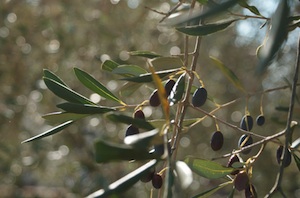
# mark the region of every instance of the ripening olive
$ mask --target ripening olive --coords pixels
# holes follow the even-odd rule
[[[164,87],[165,87],[166,95],[167,96],[169,96],[172,90],[172,89],[174,86],[176,82],[174,80],[170,79],[166,82],[166,83]]]
[[[217,132],[214,132],[211,138],[210,144],[212,149],[215,151],[220,150],[222,148],[224,140],[223,134],[219,131],[215,131]]]
[[[145,119],[145,116],[142,110],[137,110],[134,114],[134,118],[143,119]]]
[[[152,184],[154,188],[159,189],[162,187],[163,181],[162,176],[156,173],[155,173],[152,178]]]
[[[139,129],[133,125],[131,125],[133,124],[129,125],[126,131],[125,137],[132,135],[139,134]]]
[[[264,115],[260,115],[256,118],[256,122],[258,126],[260,126],[264,125],[265,121],[265,119]]]
[[[205,103],[207,99],[207,90],[203,87],[201,87],[197,89],[194,93],[192,99],[192,105],[195,107],[199,107],[205,104]]]
[[[228,164],[227,162],[227,167],[232,167],[232,165],[236,162],[240,162],[240,161],[237,155],[232,155],[229,159]],[[231,175],[235,175],[239,173],[239,170],[235,170],[231,172]]]
[[[143,175],[140,179],[140,181],[146,183],[152,180],[153,176],[155,172],[155,168],[154,168],[150,170]]]
[[[160,101],[159,94],[158,96],[158,91],[159,90],[155,89],[150,96],[149,102],[151,106],[155,107],[159,106],[161,102]]]
[[[245,134],[241,136],[238,142],[238,146],[239,148],[244,147],[245,147],[252,144],[253,143],[253,139],[252,136],[250,136]],[[251,149],[246,150],[242,151],[243,154],[249,154],[251,151]]]
[[[157,144],[159,145],[154,145],[154,153],[159,156],[163,155],[164,153],[164,144]],[[169,140],[167,146],[167,148],[170,155],[171,153],[172,150],[171,149],[171,144]]]
[[[251,115],[244,115],[242,119],[241,120],[240,124],[240,128],[244,130],[249,131],[252,129],[253,125],[253,119]]]
[[[257,198],[257,195],[254,185],[250,184],[248,184],[245,189],[245,197],[248,198]]]
[[[291,157],[291,153],[289,151],[288,149],[287,154],[285,161],[282,162],[284,167],[288,167],[291,163],[292,158]],[[277,160],[278,164],[280,164],[281,158],[283,152],[283,148],[285,148],[281,145],[280,145],[277,150],[276,157],[277,155]]]
[[[238,189],[236,190],[241,191],[245,189],[249,183],[249,178],[246,172],[243,171],[243,172],[238,173],[234,179],[234,185],[235,189]]]

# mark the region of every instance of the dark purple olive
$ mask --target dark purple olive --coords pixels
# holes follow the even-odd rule
[[[145,119],[145,116],[142,110],[137,110],[136,112],[135,110],[134,117],[134,118],[143,119]]]
[[[249,183],[249,179],[247,173],[243,171],[243,172],[238,173],[234,179],[234,185],[235,189],[239,190],[237,191],[241,191],[245,189],[246,189],[246,188]]]
[[[162,187],[163,181],[162,176],[156,173],[155,173],[152,178],[152,184],[154,188],[159,189]]]
[[[140,178],[140,181],[146,183],[151,181],[155,172],[155,169],[152,169],[148,171]]]
[[[168,97],[170,94],[172,90],[172,89],[174,86],[176,82],[174,80],[170,79],[166,82],[165,86],[166,96]]]
[[[265,119],[264,115],[260,115],[256,118],[256,122],[258,126],[260,126],[264,125],[265,121]]]
[[[281,145],[280,145],[277,150],[277,151],[276,155],[278,164],[280,164],[281,158],[283,152],[283,148],[285,148]],[[288,150],[287,155],[285,161],[282,162],[284,167],[288,167],[291,163],[292,157],[291,159],[291,154]]]
[[[192,105],[195,107],[199,107],[205,104],[205,103],[207,99],[207,90],[203,87],[201,87],[197,89],[194,93],[192,99]]]
[[[160,105],[161,104],[160,99],[158,94],[158,90],[156,89],[155,89],[150,96],[149,101],[149,102],[152,107],[156,107]]]
[[[131,124],[132,125],[129,125],[126,131],[125,136],[126,137],[132,135],[139,134],[139,129]]]
[[[232,167],[232,165],[236,162],[240,162],[240,161],[237,155],[232,155],[229,159],[228,164],[227,162],[227,167]],[[239,170],[235,170],[231,172],[231,175],[235,175],[239,173]]]
[[[222,148],[224,140],[223,134],[219,131],[215,131],[217,132],[214,132],[211,138],[210,144],[212,149],[215,151],[220,150]]]
[[[253,120],[252,116],[248,115],[244,115],[242,119],[241,120],[240,124],[240,128],[244,130],[249,131],[252,129],[253,125]]]
[[[252,144],[253,142],[253,138],[250,136],[245,134],[241,136],[238,142],[238,147],[240,148],[245,147]],[[251,151],[251,149],[246,150],[242,151],[243,154],[249,154]]]

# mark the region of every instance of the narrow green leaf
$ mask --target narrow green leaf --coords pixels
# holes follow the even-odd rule
[[[182,61],[179,57],[159,57],[151,60],[151,62],[153,66],[156,70],[166,70],[179,68],[183,67],[184,63]]]
[[[292,142],[291,147],[293,149],[297,149],[300,145],[300,138],[296,139],[296,140]]]
[[[230,193],[227,198],[234,198],[235,188],[233,187]]]
[[[141,177],[147,172],[153,168],[157,163],[157,160],[152,160],[147,163],[130,173],[118,180],[111,184],[106,188],[105,189],[101,189],[87,196],[87,198],[105,198],[109,196],[114,194],[118,194],[128,189],[137,182],[138,182]]]
[[[160,57],[162,56],[154,52],[148,51],[132,51],[128,53],[130,54],[128,55],[134,56],[138,56],[147,58],[151,59],[159,57]]]
[[[112,73],[120,75],[124,77],[128,77],[139,76],[139,75],[147,73],[148,72],[144,69],[138,66],[134,65],[120,65],[120,66],[112,70]]]
[[[202,159],[198,159],[193,157],[188,157],[184,160],[187,164],[192,170],[194,172],[199,175],[209,179],[214,179],[221,178],[231,173],[234,169],[229,167],[225,167],[218,163],[211,161]]]
[[[53,80],[46,77],[43,77],[45,83],[49,90],[59,97],[67,101],[75,103],[88,104],[95,104],[87,98],[74,91],[68,87],[58,82]]]
[[[106,116],[106,117],[112,121],[115,122],[123,123],[128,124],[132,124],[139,128],[145,129],[148,130],[153,130],[154,128],[151,124],[144,120],[140,119],[135,119],[131,117],[125,115],[119,114],[115,114],[111,113]]]
[[[247,0],[239,0],[238,4],[242,7],[243,7],[247,9],[251,12],[256,15],[262,16],[259,11],[255,6],[251,6],[245,1]]]
[[[145,73],[147,74],[142,74],[138,76],[134,77],[120,79],[122,80],[131,81],[129,82],[144,83],[152,82],[153,81],[152,76],[152,74],[151,73]],[[159,71],[155,73],[161,78],[163,78],[173,73],[174,73],[180,69],[171,69],[169,70]]]
[[[193,198],[205,198],[209,197],[217,191],[226,186],[233,183],[231,182],[233,181],[228,181],[230,182],[226,182],[219,185],[215,187],[204,192],[197,195],[193,196]]]
[[[222,22],[214,23],[201,25],[193,26],[180,27],[176,28],[178,31],[188,35],[195,36],[203,36],[211,34],[225,29],[230,25],[238,19],[236,19],[224,22]]]
[[[144,149],[138,148],[123,144],[117,144],[108,142],[104,140],[99,140],[94,143],[95,148],[95,158],[97,163],[105,163],[113,161],[128,160],[128,161],[133,160],[142,160],[153,159],[157,157],[154,153],[149,153],[146,146]]]
[[[55,81],[67,87],[68,87],[66,83],[64,82],[63,81],[63,80],[52,72],[46,69],[44,69],[43,72],[43,76],[53,80],[54,81]]]
[[[114,108],[101,106],[95,105],[84,104],[70,103],[61,103],[63,104],[58,104],[57,107],[62,109],[66,111],[66,112],[80,114],[101,114],[117,110]]]
[[[272,61],[275,56],[275,55],[279,50],[287,36],[288,30],[288,21],[289,11],[288,0],[280,0],[276,10],[275,11],[272,17],[269,32],[266,37],[264,43],[258,52],[259,62],[257,69],[257,72],[260,74],[265,71],[270,62]]]
[[[56,124],[65,122],[71,120],[75,121],[76,120],[80,119],[84,117],[89,116],[89,114],[79,114],[75,113],[59,112],[53,112],[55,113],[51,113],[43,115],[42,117],[46,120],[53,124]]]
[[[176,17],[168,18],[166,21],[165,19],[166,24],[173,26],[196,20],[204,19],[211,16],[217,15],[230,8],[237,4],[239,0],[229,0],[219,4],[216,3],[207,10],[203,12],[201,11],[193,12],[192,14],[188,11]]]
[[[224,65],[221,61],[214,57],[210,56],[210,58],[226,77],[233,83],[236,87],[244,92],[245,92],[245,90],[241,82],[237,76],[236,76],[234,72]]]
[[[125,103],[123,102],[112,93],[103,85],[94,78],[91,75],[84,71],[79,69],[80,68],[74,68],[75,73],[77,77],[80,81],[83,84],[88,88],[103,97],[120,103],[120,104],[124,105]]]
[[[54,134],[59,132],[67,127],[73,123],[75,121],[69,120],[71,121],[68,121],[53,128],[48,130],[45,132],[35,136],[26,140],[22,141],[22,143],[25,143],[40,139],[46,137],[47,137]]]
[[[124,97],[123,98],[131,96],[134,92],[135,92],[143,85],[142,83],[128,82],[126,83],[120,88],[119,92],[120,96]]]
[[[293,156],[299,171],[300,171],[300,158],[294,153],[293,152]]]
[[[101,66],[101,69],[107,71],[111,72],[121,64],[119,64],[111,60],[107,60],[103,62]]]
[[[182,99],[184,93],[185,85],[185,73],[183,73],[178,79],[172,89],[168,98],[169,102],[170,102],[170,106],[172,106]]]

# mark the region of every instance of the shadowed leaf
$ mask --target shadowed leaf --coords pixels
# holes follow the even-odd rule
[[[246,8],[247,9],[254,14],[257,15],[261,16],[261,15],[258,9],[254,6],[250,6],[246,1],[247,0],[241,0],[237,2],[239,3],[238,4],[242,7]]]
[[[134,77],[120,79],[122,80],[131,81],[129,82],[144,83],[152,82],[153,81],[152,74],[153,73],[145,73],[147,74],[142,74],[138,76]],[[180,69],[171,69],[169,70],[159,71],[155,73],[161,78],[163,78],[173,73],[174,73]]]
[[[142,160],[153,159],[157,157],[154,153],[149,153],[146,146],[144,149],[138,148],[123,144],[118,144],[112,143],[102,140],[99,140],[94,143],[95,148],[95,158],[97,163],[104,163],[114,161],[129,160],[127,161],[136,160]]]
[[[166,20],[165,21],[167,25],[175,26],[181,24],[188,22],[190,22],[196,20],[204,19],[211,16],[217,15],[230,8],[237,4],[239,0],[229,0],[222,3],[218,4],[216,4],[216,3],[207,10],[203,12],[200,11],[202,10],[195,11],[191,14],[188,12],[186,12],[176,17],[170,18],[169,18]]]
[[[63,104],[58,104],[57,107],[62,109],[66,111],[71,113],[82,114],[101,114],[106,113],[111,111],[115,111],[115,109],[110,107],[106,107],[95,105],[84,104],[68,103],[61,103]]]
[[[121,95],[124,99],[124,97],[128,97],[130,96],[136,91],[143,85],[142,83],[129,82],[125,83],[120,89],[119,91],[120,97]]]
[[[159,57],[151,60],[151,62],[154,68],[161,70],[166,69],[181,68],[184,64],[180,58],[178,57]]]
[[[148,72],[144,69],[138,66],[134,65],[121,65],[116,68],[112,70],[112,73],[116,74],[126,77],[140,76],[139,75],[147,73]]]
[[[136,119],[125,115],[119,114],[113,114],[111,113],[106,116],[107,118],[115,122],[123,123],[128,124],[132,124],[139,128],[140,128],[148,130],[153,130],[154,128],[151,124],[144,120],[140,119]]]
[[[209,197],[217,191],[226,186],[233,183],[231,182],[233,181],[228,181],[230,182],[226,182],[219,185],[213,188],[201,193],[197,195],[193,196],[193,198],[205,198]]]
[[[154,130],[149,131],[125,137],[124,142],[125,144],[130,145],[134,147],[138,147],[143,148],[147,147],[151,145],[158,144],[162,144],[163,142],[163,140],[161,136],[159,136],[159,131],[158,129],[154,129]]]

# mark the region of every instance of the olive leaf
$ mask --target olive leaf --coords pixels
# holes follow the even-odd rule
[[[233,181],[229,181],[224,183],[223,183],[213,188],[201,193],[194,196],[191,198],[207,198],[209,197],[217,191],[226,186],[233,183],[231,182]]]
[[[128,189],[140,180],[140,179],[144,174],[150,170],[156,165],[158,161],[154,159],[145,164],[128,174],[116,181],[110,184],[107,188],[101,189],[87,196],[87,198],[93,198],[97,197],[98,198],[102,198],[107,197],[111,195],[120,193]]]
[[[63,104],[58,104],[57,107],[62,109],[66,111],[67,112],[79,114],[101,114],[116,110],[115,108],[99,106],[97,105],[82,104],[72,103],[61,103]]]
[[[217,32],[218,32],[225,29],[234,22],[238,20],[236,19],[232,19],[234,20],[231,20],[223,22],[213,23],[201,25],[192,26],[180,27],[176,28],[178,31],[188,35],[195,36],[203,36]]]
[[[60,83],[60,82],[54,80],[47,77],[43,77],[43,79],[45,83],[49,90],[53,92],[54,94],[63,99],[70,102],[84,104],[93,104],[91,105],[95,104],[87,98],[74,91],[70,88],[65,85]]]
[[[40,139],[44,138],[59,132],[67,127],[73,123],[75,121],[69,120],[71,121],[67,121],[57,126],[46,131],[45,132],[28,139],[21,142],[21,143],[25,143]]]
[[[210,58],[226,77],[233,83],[236,87],[244,92],[245,92],[245,90],[241,82],[237,76],[236,76],[234,72],[227,67],[218,59],[214,57],[210,56]]]
[[[191,157],[188,157],[184,160],[189,167],[190,167],[192,171],[199,175],[209,179],[214,179],[221,178],[231,173],[234,169],[230,167],[225,167],[215,162],[203,159],[201,159],[193,157],[189,156]]]
[[[126,104],[122,101],[112,93],[103,85],[89,74],[86,72],[78,68],[74,68],[75,73],[80,82],[88,88],[101,96],[107,99],[109,99],[118,102],[123,105],[125,105]]]
[[[143,57],[151,59],[159,57],[160,57],[162,56],[154,52],[148,51],[132,51],[128,53],[130,54],[128,55],[135,56]]]
[[[288,0],[280,0],[280,1],[271,19],[270,28],[268,34],[265,39],[263,45],[259,48],[258,53],[259,63],[257,67],[257,73],[262,74],[273,59],[275,55],[279,50],[287,36],[288,30],[288,25],[289,21],[288,17],[289,15],[289,11]]]

